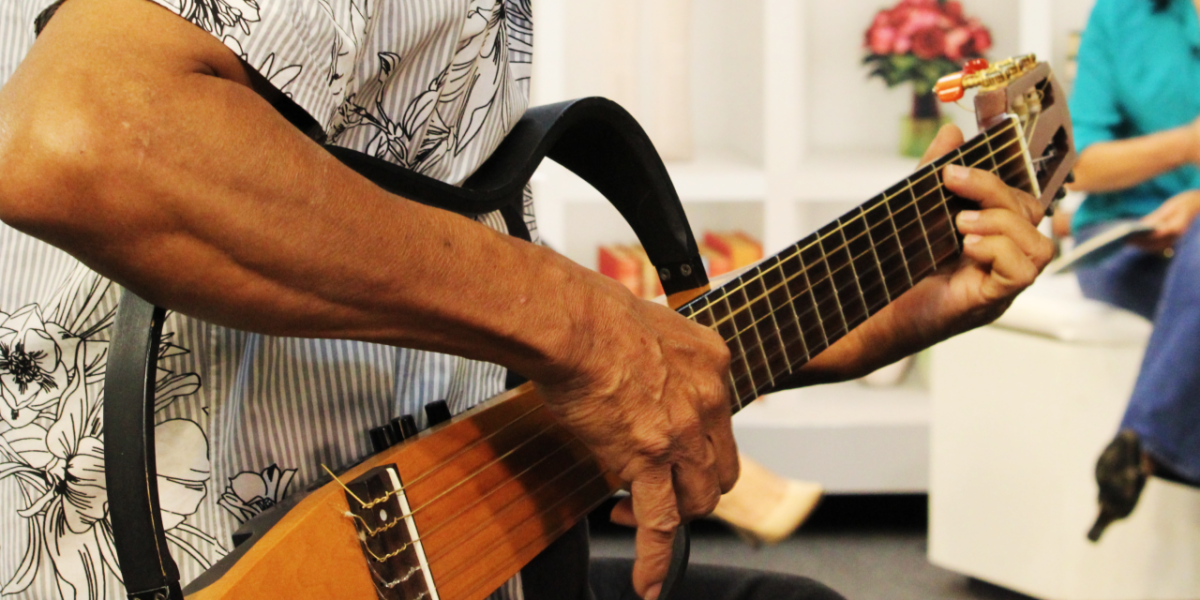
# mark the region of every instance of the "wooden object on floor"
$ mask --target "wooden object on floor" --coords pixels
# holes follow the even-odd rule
[[[777,475],[745,455],[740,455],[741,465],[741,477],[733,489],[722,497],[712,516],[734,527],[737,533],[753,545],[771,545],[788,538],[808,517],[816,507],[823,494],[823,487],[818,483],[786,479]]]

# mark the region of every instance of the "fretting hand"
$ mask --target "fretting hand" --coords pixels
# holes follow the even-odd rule
[[[861,376],[959,333],[995,320],[1005,311],[1015,297],[1033,282],[1053,256],[1053,244],[1035,228],[1045,214],[1036,199],[1027,193],[1007,186],[995,175],[982,170],[948,167],[942,171],[947,189],[979,204],[978,209],[962,212],[955,223],[963,238],[963,254],[960,261],[925,279],[805,366],[789,383],[793,385],[806,385]],[[943,128],[925,155],[922,164],[926,164],[962,145],[964,141],[960,130],[952,125]]]

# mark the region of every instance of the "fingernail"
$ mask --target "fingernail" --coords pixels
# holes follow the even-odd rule
[[[964,182],[967,178],[968,174],[968,170],[961,166],[951,164],[946,166],[944,173],[944,176],[947,181],[958,183]]]
[[[982,236],[974,234],[970,234],[965,236],[963,241],[964,245],[971,245],[975,244],[979,242],[983,239]]]
[[[645,597],[645,600],[657,600],[658,596],[660,595],[661,591],[662,584],[655,584],[649,588]]]
[[[974,222],[979,220],[980,216],[980,211],[962,211],[959,216],[959,222]]]

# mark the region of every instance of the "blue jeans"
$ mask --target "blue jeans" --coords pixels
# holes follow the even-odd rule
[[[1154,326],[1134,390],[1121,425],[1121,429],[1131,429],[1139,435],[1145,449],[1157,462],[1187,481],[1200,485],[1200,222],[1199,218],[1175,247],[1175,258],[1169,259],[1128,246],[1098,264],[1077,270],[1077,276],[1084,295],[1131,311],[1150,319]],[[1081,242],[1102,230],[1102,225],[1080,230],[1078,237]]]

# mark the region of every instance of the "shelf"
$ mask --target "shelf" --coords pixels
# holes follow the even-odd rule
[[[816,152],[796,169],[793,182],[796,199],[806,202],[864,202],[916,171],[918,160],[880,151],[834,150]]]
[[[738,413],[736,419],[741,426],[767,427],[833,427],[899,425],[928,425],[930,417],[930,393],[920,383],[915,375],[910,373],[907,383],[893,387],[869,387],[856,381],[780,392],[755,402]]]
[[[928,489],[929,469],[930,394],[911,374],[908,383],[897,387],[872,388],[853,382],[788,391],[772,395],[745,408],[732,420],[739,449],[779,474],[796,479],[822,482],[828,493],[923,493]]]
[[[717,152],[703,153],[694,161],[667,163],[667,168],[682,202],[762,202],[766,194],[766,181],[764,168],[731,153]],[[605,199],[591,187],[559,165],[551,163],[543,166],[535,177],[537,181],[554,181],[561,201],[570,204],[606,203]]]

